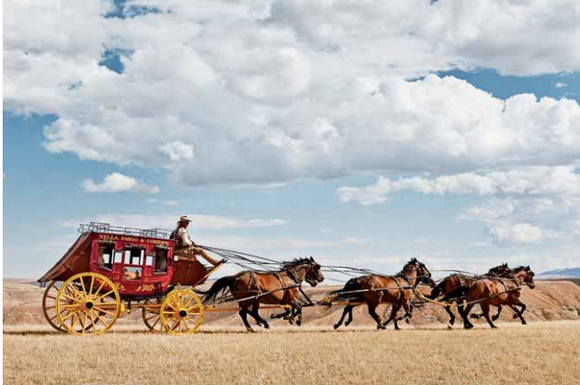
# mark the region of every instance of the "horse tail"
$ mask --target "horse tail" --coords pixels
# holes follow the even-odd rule
[[[235,282],[238,278],[235,276],[227,276],[221,278],[214,282],[214,284],[206,291],[195,290],[195,292],[204,296],[203,301],[204,304],[208,304],[215,300],[219,293],[220,293],[231,287]]]
[[[434,300],[442,293],[446,280],[443,280],[432,289],[431,294],[426,297],[430,299],[433,300]]]
[[[455,299],[463,297],[467,294],[467,289],[469,289],[465,286],[460,286],[460,287],[446,294],[445,295],[443,299],[445,301],[447,301],[451,299]]]
[[[360,297],[360,294],[351,293],[354,291],[360,290],[360,281],[356,278],[352,278],[346,282],[345,286],[341,289],[333,291],[329,293],[330,297],[329,301],[325,301],[324,305],[331,306],[333,301],[338,301],[351,299]]]

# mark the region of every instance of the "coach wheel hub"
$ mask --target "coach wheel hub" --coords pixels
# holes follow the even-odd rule
[[[91,300],[87,298],[88,299],[84,299],[81,305],[81,309],[86,312],[89,311],[94,308],[94,304]]]
[[[187,311],[182,309],[181,311],[180,309],[179,313],[178,311],[179,317],[184,318],[187,316]]]

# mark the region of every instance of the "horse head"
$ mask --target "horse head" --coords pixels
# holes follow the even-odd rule
[[[316,262],[312,256],[306,259],[309,261],[308,267],[306,273],[305,280],[313,287],[324,280],[324,277],[321,270],[321,266]]]
[[[525,284],[532,289],[536,288],[535,287],[535,284],[534,279],[535,273],[530,269],[529,265],[527,266],[521,266],[513,270],[513,272],[514,276],[518,277],[519,276],[522,280],[524,284]]]
[[[324,280],[324,277],[321,270],[321,266],[313,259],[313,256],[308,258],[304,258],[296,259],[290,262],[284,263],[284,269],[289,270],[295,271],[297,274],[300,270],[304,271],[303,279],[307,282],[313,287]]]
[[[417,280],[431,287],[435,287],[435,283],[432,277],[430,272],[423,263],[419,261],[415,258],[413,258],[403,267],[403,272],[407,274],[410,272],[415,271]]]

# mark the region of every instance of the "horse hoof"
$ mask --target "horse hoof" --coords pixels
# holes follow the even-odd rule
[[[527,323],[525,320],[523,321],[522,322],[523,325],[527,325]]]
[[[340,325],[339,324],[335,324],[334,326],[333,324],[333,329],[336,330],[338,329]]]
[[[249,328],[246,329],[248,333],[255,333],[255,331],[253,329]]]
[[[270,325],[268,324],[264,324],[263,328],[264,327],[266,329],[270,329]]]

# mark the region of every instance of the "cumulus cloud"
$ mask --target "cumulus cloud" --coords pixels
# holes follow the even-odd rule
[[[308,177],[329,178],[375,170],[461,172],[523,164],[568,164],[580,157],[579,106],[573,101],[517,95],[504,102],[458,79],[424,75],[441,70],[486,67],[517,75],[573,71],[580,68],[580,51],[576,49],[580,31],[580,6],[573,0],[560,0],[545,8],[543,1],[516,2],[490,1],[468,5],[461,1],[432,2],[427,1],[365,2],[288,1],[280,2],[214,2],[210,5],[181,1],[161,4],[135,1],[123,5],[127,18],[104,18],[113,8],[110,2],[60,0],[53,2],[6,2],[5,7],[7,34],[4,48],[5,108],[20,113],[55,113],[59,118],[45,128],[45,148],[52,153],[69,152],[88,160],[169,169],[174,181],[188,185],[272,184]],[[119,52],[122,74],[98,65],[105,52]],[[160,12],[139,12],[139,7],[160,8]],[[42,37],[29,26],[42,26]]]
[[[364,205],[370,205],[384,203],[388,194],[407,190],[425,194],[435,194],[442,195],[447,193],[458,194],[494,195],[500,193],[521,195],[525,194],[539,196],[543,194],[551,194],[573,196],[580,194],[580,173],[576,172],[575,166],[530,166],[504,171],[496,171],[476,173],[465,173],[441,176],[432,178],[420,177],[401,178],[393,180],[382,176],[378,178],[377,183],[363,187],[342,187],[337,190],[337,195],[342,202],[357,202]],[[503,207],[504,210],[509,208]]]
[[[106,175],[102,182],[98,183],[89,178],[84,180],[81,185],[86,192],[93,193],[111,193],[128,192],[147,193],[154,194],[159,193],[160,189],[156,186],[148,185],[141,182],[134,178],[116,172]]]
[[[558,238],[558,234],[554,231],[546,230],[528,223],[496,223],[490,227],[489,232],[495,242],[499,245],[510,245],[508,246],[523,244],[538,243],[546,239]]]
[[[575,166],[529,166],[507,170],[457,174],[434,177],[403,177],[396,179],[381,177],[372,185],[360,187],[345,186],[337,190],[338,199],[343,202],[356,202],[363,205],[372,205],[385,203],[389,195],[402,191],[412,191],[424,194],[466,194],[477,195],[488,198],[483,203],[473,205],[460,215],[458,219],[481,222],[486,226],[487,232],[493,242],[500,246],[513,246],[539,243],[552,240],[567,239],[580,235],[577,225],[580,221],[580,170]]]

